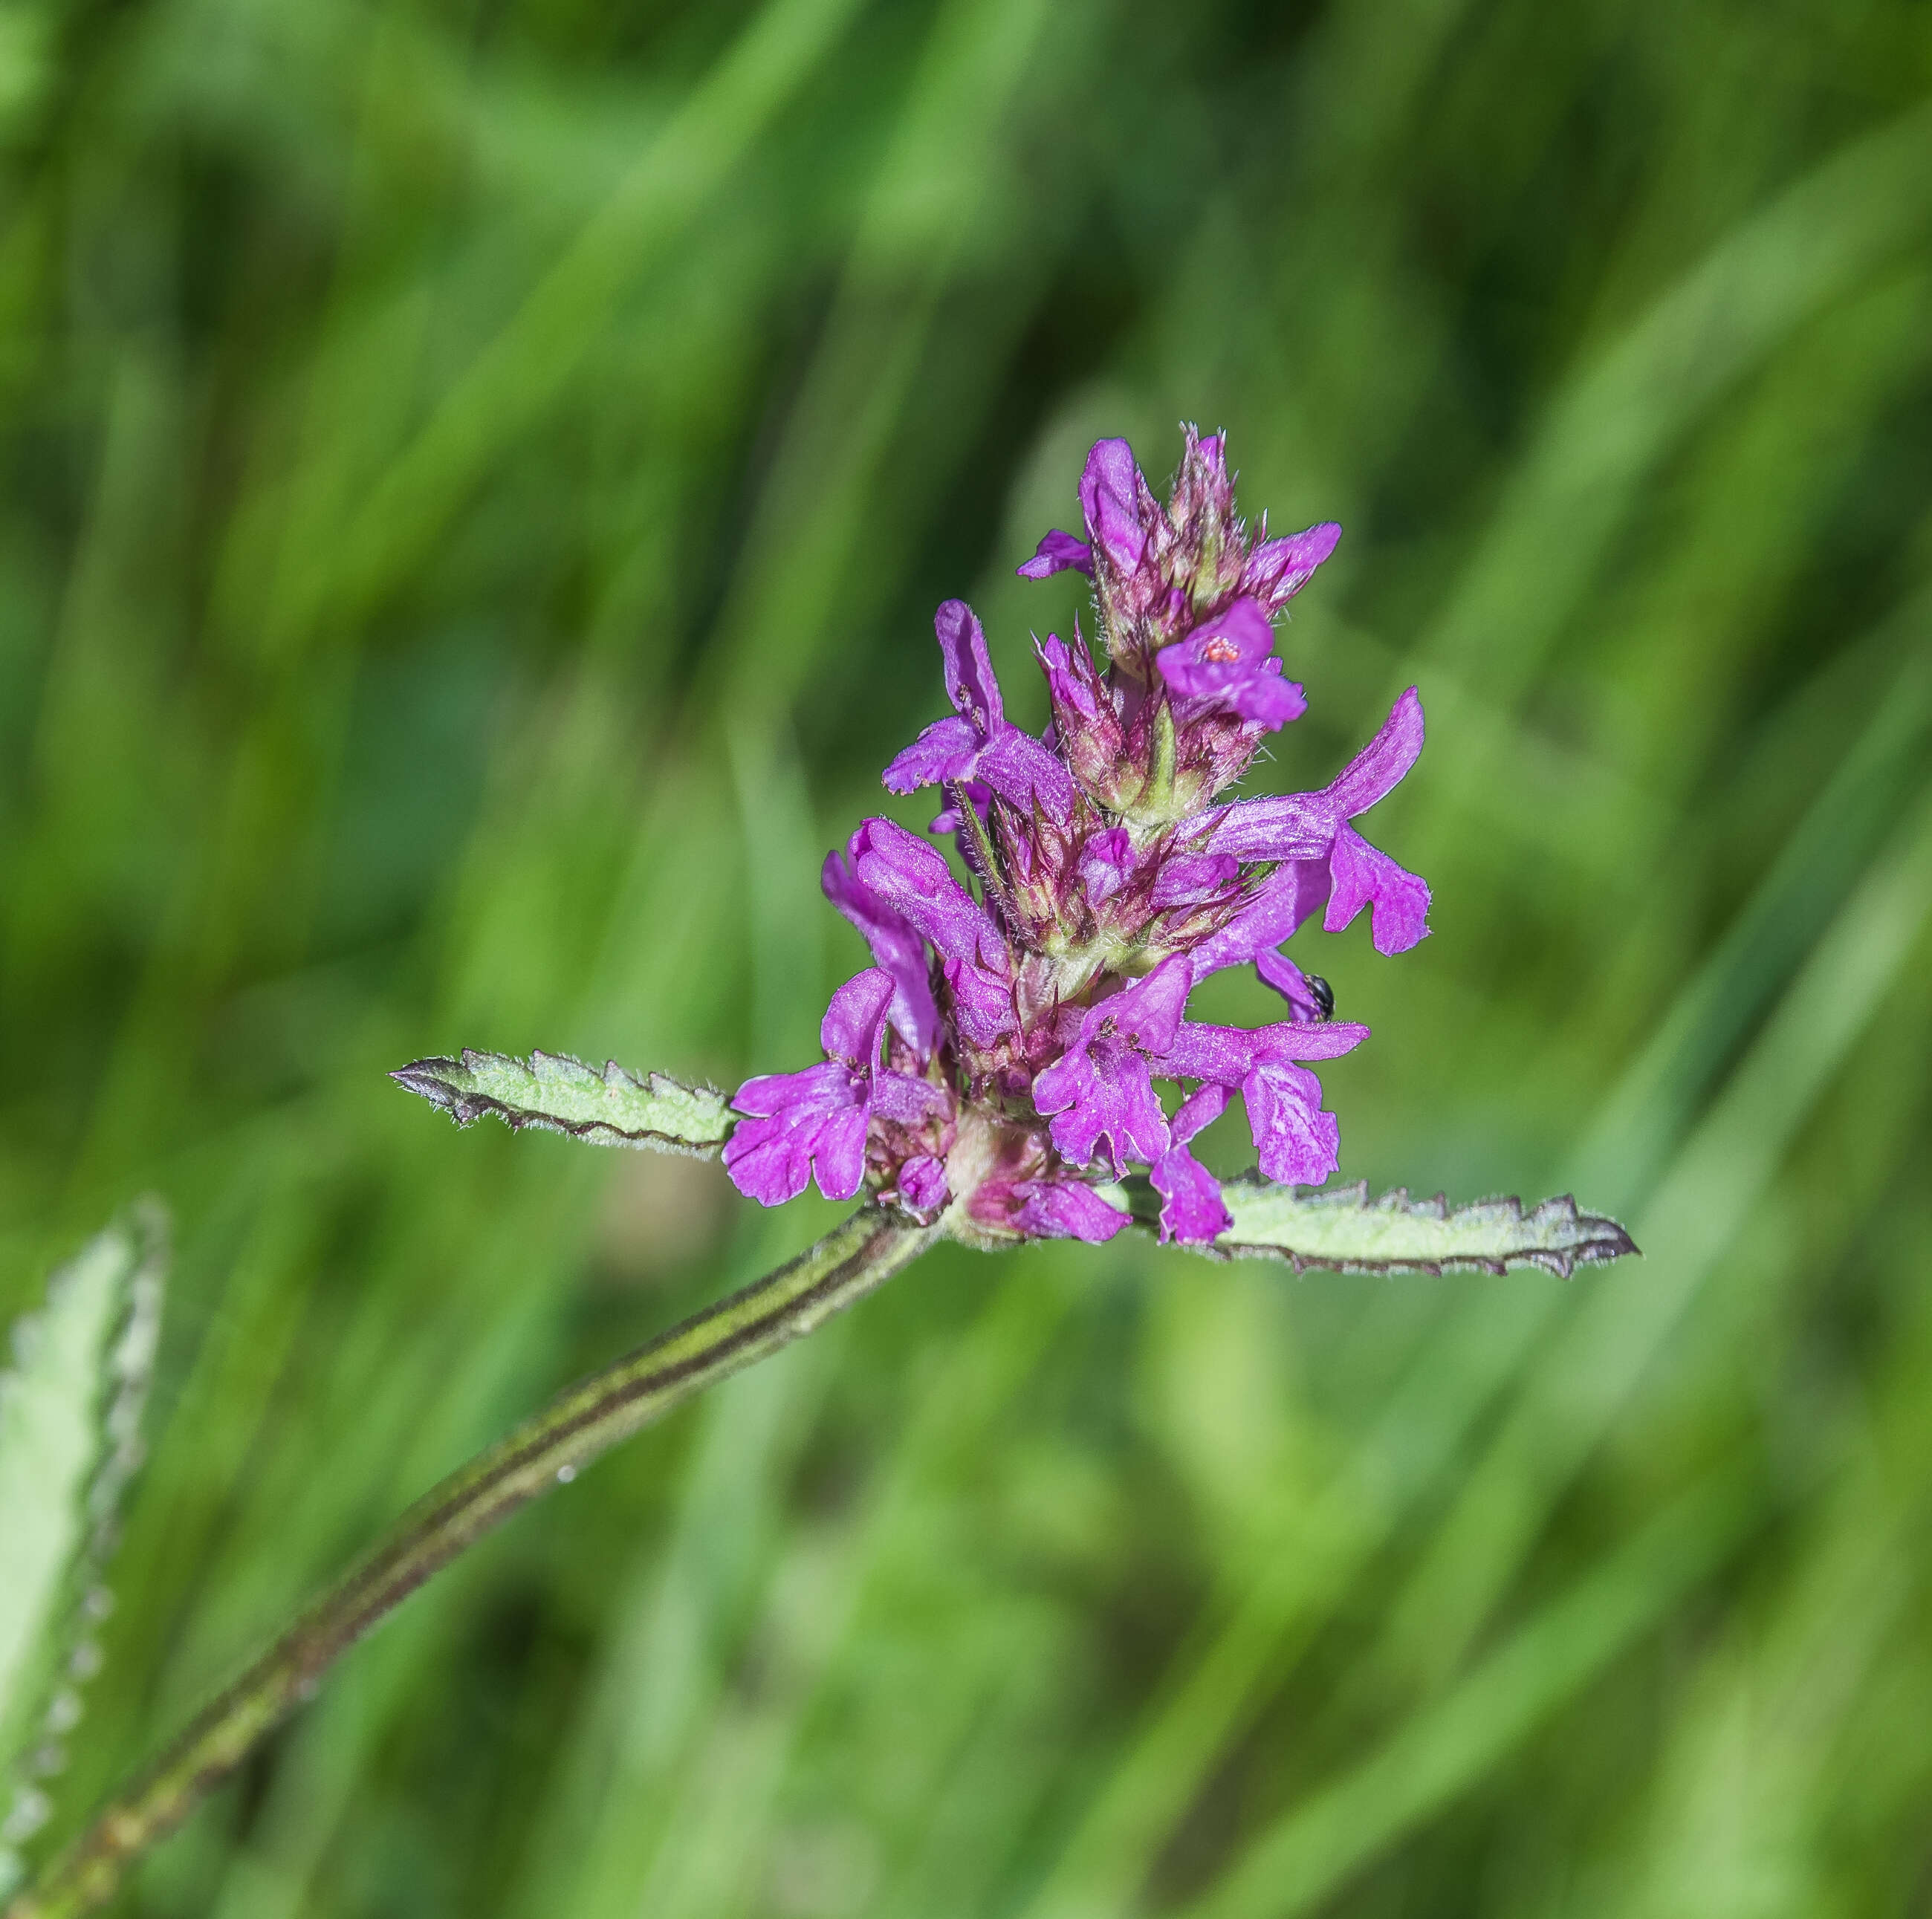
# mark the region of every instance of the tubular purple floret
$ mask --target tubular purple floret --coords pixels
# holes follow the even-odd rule
[[[1319,792],[1226,802],[1268,735],[1299,718],[1306,701],[1275,651],[1275,622],[1336,544],[1332,522],[1276,540],[1239,519],[1222,439],[1189,429],[1166,504],[1156,499],[1124,439],[1098,442],[1081,477],[1082,534],[1052,530],[1019,572],[1032,580],[1077,570],[1093,580],[1096,640],[1034,641],[1053,715],[1043,738],[1008,720],[981,622],[962,601],[943,604],[934,622],[952,714],[932,724],[885,770],[891,792],[938,787],[944,802],[931,830],[953,835],[974,891],[936,847],[890,820],[868,818],[824,865],[825,893],[866,940],[874,964],[833,996],[820,1066],[748,1081],[733,1102],[742,1117],[725,1159],[740,1189],[768,1204],[796,1195],[812,1178],[835,1198],[858,1191],[981,1243],[1053,1236],[1105,1240],[1128,1222],[1100,1185],[1143,1171],[1160,1195],[1162,1238],[1206,1243],[1230,1223],[1218,1182],[1190,1150],[1197,1135],[1240,1097],[1267,1178],[1316,1186],[1336,1170],[1340,1130],[1309,1063],[1352,1051],[1369,1029],[1328,1018],[1332,999],[1279,949],[1316,912],[1334,932],[1369,907],[1376,950],[1400,952],[1426,935],[1427,886],[1364,838],[1352,824],[1406,775],[1423,745],[1423,711],[1412,688],[1365,749]],[[1252,1030],[1187,1021],[1192,988],[1218,970],[1248,964],[1286,1000],[1291,1018]]]

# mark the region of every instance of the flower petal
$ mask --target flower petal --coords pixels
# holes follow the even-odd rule
[[[1280,663],[1271,657],[1274,634],[1266,613],[1256,599],[1243,597],[1156,655],[1156,664],[1170,691],[1179,697],[1216,700],[1249,722],[1276,728],[1298,717],[1306,708],[1300,686],[1282,679]]]
[[[1171,1144],[1151,1168],[1151,1182],[1164,1198],[1160,1216],[1162,1240],[1204,1244],[1233,1223],[1222,1198],[1219,1183],[1187,1150],[1187,1143],[1226,1110],[1232,1096],[1226,1086],[1203,1085],[1183,1102],[1170,1122]]]
[[[1239,877],[1239,862],[1233,858],[1219,854],[1169,853],[1161,862],[1149,896],[1149,905],[1156,911],[1201,904],[1224,895]]]
[[[1368,810],[1395,787],[1414,764],[1425,741],[1424,715],[1415,688],[1404,691],[1376,736],[1321,795],[1340,817],[1352,818]]]
[[[944,601],[935,613],[934,629],[941,650],[946,690],[956,710],[970,722],[982,738],[994,731],[1004,720],[1003,706],[981,623],[967,603],[956,599]]]
[[[1132,839],[1125,829],[1117,827],[1090,837],[1082,847],[1076,862],[1085,898],[1091,905],[1102,905],[1126,886],[1135,864]]]
[[[1214,813],[1197,816],[1190,826],[1208,825],[1207,849],[1247,862],[1316,859],[1324,855],[1332,838],[1335,815],[1322,794],[1277,795],[1235,802]]]
[[[980,745],[980,737],[968,720],[955,715],[931,724],[889,763],[882,776],[882,782],[889,791],[902,794],[964,776],[972,771]]]
[[[1318,1185],[1324,1182],[1339,1165],[1339,1124],[1334,1115],[1321,1109],[1322,1089],[1315,1075],[1304,1068],[1285,1061],[1258,1063],[1243,1082],[1242,1090],[1261,1169],[1266,1177],[1279,1183]]]
[[[1249,556],[1242,577],[1242,590],[1260,598],[1273,613],[1304,586],[1319,565],[1333,553],[1342,531],[1337,523],[1321,523],[1302,532],[1262,544]]]
[[[1063,826],[1071,817],[1076,796],[1073,779],[1064,765],[1038,740],[1017,728],[1002,724],[978,755],[975,771],[1000,796],[1024,814],[1030,814],[1036,804],[1047,817]]]
[[[1329,1018],[1329,1012],[1318,998],[1308,977],[1292,959],[1271,949],[1256,954],[1255,962],[1257,971],[1263,982],[1276,990],[1288,1001],[1297,1021],[1312,1024],[1320,1023]]]
[[[892,977],[882,968],[868,968],[840,986],[832,997],[820,1027],[821,1045],[829,1057],[844,1060],[868,1072],[876,1066],[895,985]]]
[[[1144,487],[1127,441],[1116,437],[1097,442],[1090,452],[1078,488],[1088,534],[1095,548],[1102,550],[1114,568],[1124,574],[1138,567],[1144,548],[1144,534],[1139,511],[1139,496]]]
[[[895,988],[890,1014],[892,1024],[923,1060],[930,1057],[940,1038],[940,1020],[931,988],[926,946],[916,928],[874,890],[861,882],[836,850],[827,856],[821,874],[821,888],[837,910],[865,938],[876,965],[891,977]],[[852,857],[856,863],[858,839],[855,835]]]
[[[1018,1204],[1011,1222],[1029,1237],[1042,1238],[1076,1238],[1093,1244],[1106,1242],[1131,1223],[1128,1216],[1111,1205],[1085,1183],[1071,1180],[1028,1181],[1018,1183],[1010,1190]]]
[[[1150,1181],[1163,1198],[1160,1214],[1160,1237],[1162,1241],[1198,1244],[1210,1243],[1232,1224],[1232,1219],[1222,1199],[1219,1182],[1186,1148],[1173,1145],[1152,1165]]]
[[[1262,952],[1280,945],[1328,899],[1330,881],[1328,861],[1325,858],[1286,861],[1268,876],[1252,901],[1190,954],[1197,982],[1228,966],[1251,963]]]
[[[1343,826],[1338,832],[1330,860],[1334,886],[1324,919],[1324,931],[1337,931],[1349,925],[1365,904],[1372,904],[1372,943],[1378,952],[1388,956],[1409,949],[1427,935],[1426,916],[1431,898],[1428,884],[1366,841],[1351,827]]]
[[[1186,956],[1177,955],[1166,960],[1147,975],[1088,1012],[1086,1030],[1094,1030],[1096,1021],[1109,1024],[1141,1051],[1158,1056],[1171,1045],[1183,1014],[1192,982],[1191,967]]]
[[[923,1154],[907,1160],[899,1170],[898,1187],[901,1203],[920,1212],[928,1212],[938,1207],[946,1199],[948,1190],[944,1161],[937,1157]]]
[[[865,1140],[868,1123],[866,1078],[835,1060],[794,1074],[762,1076],[746,1082],[731,1103],[743,1115],[722,1154],[728,1171],[741,1191],[766,1206],[781,1204],[802,1193],[816,1165],[820,1188],[828,1198],[850,1198],[862,1182]]]
[[[949,958],[976,963],[990,969],[1004,969],[1004,946],[988,916],[952,874],[941,853],[890,820],[874,817],[862,822],[850,842],[853,869],[857,879],[901,914]]]
[[[1043,580],[1064,570],[1076,570],[1090,577],[1094,570],[1091,546],[1087,542],[1056,529],[1046,534],[1040,543],[1034,556],[1016,569],[1019,577],[1036,580]]]

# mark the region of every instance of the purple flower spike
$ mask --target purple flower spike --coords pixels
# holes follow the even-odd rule
[[[1088,543],[1056,529],[1048,532],[1042,539],[1034,557],[1016,569],[1019,577],[1036,580],[1045,580],[1064,570],[1076,570],[1091,577],[1094,571],[1093,550]]]
[[[1226,1086],[1203,1085],[1184,1101],[1170,1122],[1171,1142],[1168,1150],[1153,1163],[1151,1182],[1163,1197],[1159,1230],[1162,1240],[1206,1244],[1233,1224],[1221,1195],[1219,1183],[1187,1150],[1188,1142],[1225,1111],[1232,1096]]]
[[[1072,1045],[1034,1081],[1034,1097],[1039,1111],[1051,1117],[1050,1135],[1054,1146],[1071,1163],[1084,1165],[1093,1160],[1104,1138],[1115,1177],[1124,1176],[1129,1155],[1148,1163],[1158,1159],[1170,1144],[1168,1125],[1152,1090],[1149,1058],[1162,1054],[1173,1042],[1192,980],[1186,958],[1176,955],[1117,994],[1086,1010]]]
[[[963,601],[940,606],[934,622],[952,710],[891,762],[884,784],[898,793],[938,784],[945,799],[932,832],[955,832],[968,884],[938,847],[885,819],[868,819],[824,867],[824,892],[867,941],[874,964],[836,994],[820,1032],[827,1058],[801,1072],[746,1081],[724,1159],[743,1191],[773,1204],[817,1183],[834,1198],[868,1189],[879,1203],[983,1245],[1041,1237],[1108,1240],[1130,1222],[1094,1181],[1144,1168],[1160,1195],[1162,1239],[1206,1246],[1230,1224],[1226,1196],[1190,1144],[1240,1094],[1264,1173],[1273,1180],[1318,1184],[1336,1165],[1338,1129],[1309,1063],[1349,1051],[1368,1029],[1331,1020],[1332,999],[1280,949],[1318,913],[1334,930],[1370,908],[1377,949],[1399,952],[1426,933],[1427,886],[1360,836],[1352,823],[1405,776],[1423,745],[1422,711],[1412,690],[1364,751],[1322,790],[1220,805],[1274,730],[1305,709],[1274,650],[1274,620],[1336,547],[1332,523],[1270,541],[1240,517],[1225,442],[1188,427],[1171,487],[1157,499],[1124,439],[1094,445],[1081,479],[1082,536],[1054,529],[1019,572],[1034,579],[1074,569],[1091,575],[1097,631],[1034,642],[1052,713],[1041,738],[1007,720],[982,625]],[[1220,968],[1252,961],[1295,1016],[1256,1032],[1185,1021],[1191,988]],[[1160,1081],[1181,1083],[1179,1102],[1156,1093]]]
[[[1241,591],[1258,598],[1272,616],[1306,583],[1322,563],[1333,553],[1342,532],[1338,523],[1322,523],[1298,533],[1260,544],[1250,556],[1241,577]]]
[[[1184,640],[1160,651],[1156,663],[1170,691],[1182,698],[1215,700],[1243,721],[1271,730],[1294,720],[1306,709],[1301,686],[1281,678],[1281,663],[1272,656],[1274,634],[1262,605],[1252,597],[1238,599],[1218,616],[1204,622]]]

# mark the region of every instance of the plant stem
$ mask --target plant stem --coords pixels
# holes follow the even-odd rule
[[[400,1517],[386,1537],[303,1611],[272,1646],[198,1715],[160,1756],[107,1803],[91,1824],[6,1910],[5,1919],[70,1919],[111,1898],[130,1864],[172,1829],[300,1703],[313,1695],[325,1670],[425,1581],[520,1507],[703,1388],[796,1339],[884,1282],[941,1237],[940,1229],[910,1227],[868,1205],[789,1264],[573,1387],[429,1492]]]

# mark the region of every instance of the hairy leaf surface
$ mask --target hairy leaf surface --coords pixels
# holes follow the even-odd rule
[[[1223,1195],[1234,1223],[1214,1242],[1213,1252],[1283,1258],[1300,1271],[1313,1269],[1378,1273],[1502,1272],[1511,1265],[1533,1264],[1566,1277],[1580,1264],[1609,1261],[1638,1251],[1623,1227],[1606,1217],[1582,1213],[1568,1195],[1549,1199],[1528,1210],[1516,1197],[1486,1199],[1451,1210],[1442,1196],[1415,1201],[1402,1188],[1370,1199],[1365,1182],[1335,1190],[1311,1192],[1268,1183],[1252,1175],[1224,1183]]]
[[[600,1070],[572,1057],[534,1051],[527,1060],[466,1049],[458,1058],[428,1057],[393,1072],[392,1077],[467,1125],[487,1114],[500,1117],[514,1130],[534,1126],[600,1145],[643,1147],[710,1156],[721,1147],[735,1122],[724,1094],[711,1087],[688,1086],[659,1072],[640,1075],[610,1062]]]

